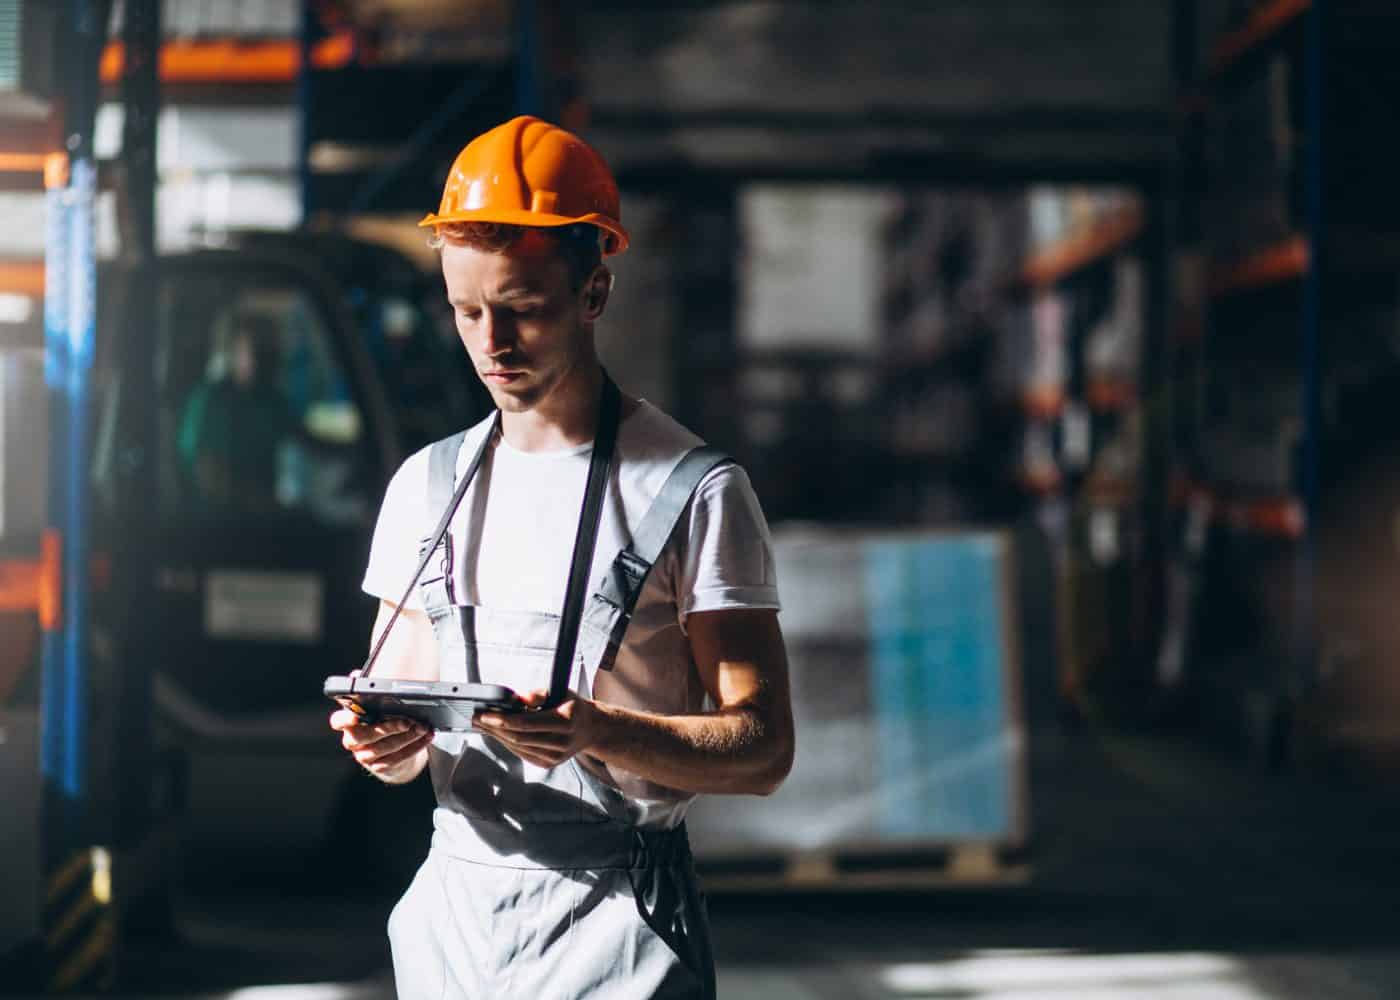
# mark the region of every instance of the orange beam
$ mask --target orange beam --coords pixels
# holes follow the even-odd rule
[[[1312,7],[1311,0],[1275,0],[1257,8],[1240,28],[1224,36],[1213,49],[1210,64],[1210,74],[1219,76],[1250,51],[1270,38]]]
[[[1047,420],[1057,418],[1063,411],[1065,404],[1065,393],[1059,386],[1040,386],[1028,389],[1022,393],[1020,401],[1023,412],[1032,419]]]
[[[23,295],[38,298],[43,296],[45,283],[45,269],[43,261],[0,261],[0,292]]]
[[[190,41],[180,40],[163,43],[159,58],[159,74],[162,82],[170,84],[211,83],[289,84],[295,82],[301,63],[300,42],[293,40],[251,41]],[[354,41],[348,33],[340,33],[318,43],[311,51],[312,65],[319,69],[335,69],[349,64],[354,51]],[[107,44],[100,62],[100,77],[105,84],[114,84],[120,81],[125,65],[125,51],[121,41]]]
[[[1101,505],[1116,506],[1126,505],[1134,499],[1137,489],[1136,484],[1129,480],[1106,478],[1090,478],[1084,485],[1084,494],[1090,501]]]
[[[1099,412],[1107,412],[1125,410],[1131,407],[1136,398],[1136,386],[1130,382],[1105,378],[1090,381],[1087,386],[1086,397],[1091,408]]]
[[[0,152],[0,172],[39,173],[44,171],[48,153]]]
[[[1236,291],[1282,283],[1300,278],[1307,273],[1310,263],[1310,246],[1306,237],[1297,235],[1235,263],[1213,268],[1208,283],[1210,295],[1217,297]]]
[[[1135,205],[1109,215],[1084,231],[1033,255],[1023,266],[1020,276],[1021,283],[1037,288],[1048,287],[1090,264],[1113,253],[1132,242],[1140,233],[1143,227],[1143,213],[1140,206]]]
[[[57,631],[62,625],[63,606],[62,597],[62,536],[54,529],[46,529],[41,537],[40,557],[35,578],[35,606],[38,612],[40,627],[49,632]]]
[[[1043,469],[1022,469],[1015,478],[1023,491],[1042,496],[1046,496],[1052,494],[1058,490],[1062,483],[1062,476],[1058,469],[1051,467]]]
[[[62,133],[60,117],[56,112],[45,117],[34,119],[5,119],[0,130],[0,146],[5,152],[29,155],[42,150],[54,150],[62,148]]]
[[[30,611],[38,608],[41,572],[41,561],[36,560],[0,560],[0,612]]]
[[[1305,514],[1301,502],[1291,499],[1249,500],[1235,501],[1227,504],[1222,513],[1223,517],[1230,526],[1240,531],[1270,537],[1297,539],[1303,536],[1306,524]]]
[[[1295,498],[1221,498],[1208,487],[1192,481],[1184,475],[1177,474],[1171,483],[1169,500],[1172,506],[1181,507],[1198,498],[1206,499],[1214,505],[1213,518],[1235,531],[1254,535],[1295,540],[1302,537],[1306,528],[1306,514],[1301,502]]]
[[[42,627],[52,631],[61,624],[61,545],[57,534],[48,531],[41,540],[40,558],[0,560],[0,612],[38,611]],[[110,585],[112,572],[110,554],[94,553],[90,562],[90,580],[93,591],[105,591]]]

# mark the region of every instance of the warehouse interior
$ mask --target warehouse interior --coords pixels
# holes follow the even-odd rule
[[[393,789],[363,775],[327,728],[322,680],[363,662],[376,605],[359,587],[385,484],[407,455],[486,416],[492,405],[455,333],[436,252],[418,226],[467,140],[519,113],[553,120],[598,148],[616,175],[632,246],[620,257],[598,351],[618,385],[664,410],[745,467],[772,531],[798,734],[794,770],[774,796],[700,799],[687,820],[709,906],[722,998],[1094,998],[1349,999],[1400,994],[1400,797],[1400,196],[1400,7],[1383,0],[13,0],[0,8],[0,385],[0,993],[330,1000],[393,996],[385,920],[426,853],[434,795],[426,780]],[[247,365],[296,420],[256,476],[233,475],[198,452],[220,392]],[[221,426],[226,443],[253,434],[247,417]]]

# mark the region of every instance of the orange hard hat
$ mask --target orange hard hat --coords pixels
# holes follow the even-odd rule
[[[532,116],[519,116],[478,136],[459,153],[450,170],[437,214],[428,214],[418,225],[428,227],[455,222],[491,222],[537,227],[591,224],[604,232],[602,252],[605,256],[623,252],[630,240],[620,221],[620,200],[615,180],[601,156],[575,134]]]

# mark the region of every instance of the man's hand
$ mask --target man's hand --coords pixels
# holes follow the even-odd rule
[[[342,744],[363,768],[387,783],[400,783],[412,780],[422,769],[426,760],[426,750],[433,737],[433,732],[420,724],[406,719],[387,719],[368,725],[350,710],[341,708],[332,714],[329,721],[332,729],[340,732]]]
[[[544,768],[556,767],[594,745],[598,738],[602,714],[597,705],[588,699],[573,696],[552,710],[505,713],[488,711],[475,714],[474,725],[478,731],[488,734],[525,761]],[[536,690],[522,697],[526,706],[537,705],[546,699],[548,691]]]

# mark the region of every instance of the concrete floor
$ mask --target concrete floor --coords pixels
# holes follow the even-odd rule
[[[890,894],[821,893],[783,896],[715,896],[711,902],[722,997],[732,1000],[1004,1000],[1109,998],[1255,1000],[1394,998],[1400,989],[1400,800],[1320,777],[1260,776],[1219,757],[1162,741],[1081,730],[1035,740],[1033,881],[1018,888]],[[127,995],[272,1000],[365,1000],[393,995],[382,928],[392,899],[273,895],[264,890],[186,900],[181,910],[182,943],[156,942],[127,967]]]

